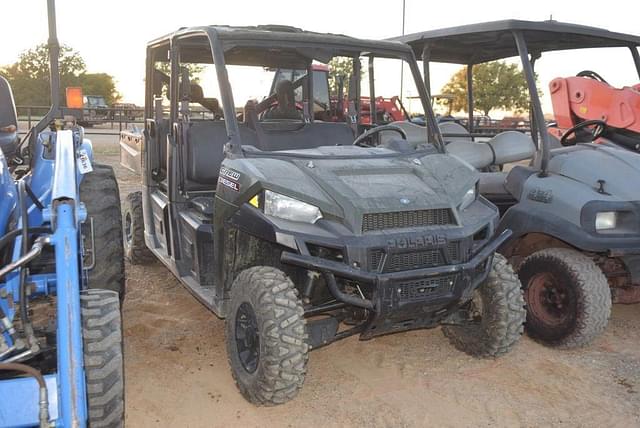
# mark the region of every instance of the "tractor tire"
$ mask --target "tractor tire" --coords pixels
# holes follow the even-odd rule
[[[87,219],[82,226],[82,232],[86,251],[94,248],[95,254],[90,255],[94,262],[93,268],[88,270],[88,288],[96,288],[117,291],[122,301],[125,292],[124,257],[122,241],[122,225],[119,190],[113,169],[109,166],[94,162],[92,172],[85,174],[80,185],[80,199],[85,205],[87,212]],[[91,246],[91,227],[93,223],[93,243]]]
[[[91,289],[82,291],[80,296],[83,332],[84,367],[86,380],[88,423],[89,428],[119,428],[124,426],[124,370],[122,328],[119,297],[117,293],[110,290]]]
[[[529,336],[545,345],[563,348],[573,348],[587,345],[606,328],[611,311],[612,300],[608,280],[594,261],[576,250],[564,248],[553,248],[539,251],[526,258],[522,263],[519,270],[519,276],[522,283],[527,303],[527,317],[525,329]]]
[[[277,269],[265,266],[257,266],[242,271],[235,280],[230,291],[231,296],[228,314],[226,321],[226,340],[227,354],[233,377],[243,397],[253,404],[271,406],[284,403],[294,398],[303,384],[305,378],[309,347],[303,308],[293,283],[284,273]]]
[[[451,344],[459,350],[472,356],[482,358],[497,357],[505,354],[511,350],[521,337],[526,314],[525,305],[520,283],[516,275],[506,259],[501,254],[495,253],[491,270],[487,279],[475,292],[474,298],[470,303],[478,313],[472,322],[460,325],[443,325],[442,329],[444,334],[449,340]]]
[[[142,200],[142,193],[139,191],[127,194],[124,205],[124,209],[122,218],[123,224],[123,241],[125,258],[132,264],[136,265],[149,264],[155,260],[155,256],[147,247],[145,243],[144,230],[144,224]]]

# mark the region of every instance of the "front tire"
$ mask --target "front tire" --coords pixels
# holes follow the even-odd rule
[[[88,423],[89,428],[119,428],[124,426],[124,370],[122,332],[122,326],[119,295],[115,292],[110,290],[91,289],[82,291],[80,296],[83,334],[84,367],[86,380]]]
[[[444,325],[442,329],[444,334],[457,349],[475,357],[486,358],[500,356],[510,351],[522,335],[525,318],[524,300],[521,288],[520,282],[506,259],[502,255],[495,253],[491,271],[487,279],[475,292],[474,298],[470,303],[470,310],[476,314],[471,322],[460,325]]]
[[[270,406],[284,403],[294,398],[304,383],[308,353],[306,325],[303,308],[296,289],[290,279],[281,271],[271,267],[259,266],[244,270],[236,277],[231,290],[231,300],[226,321],[226,343],[228,358],[233,377],[242,395],[253,404]]]
[[[122,242],[122,232],[121,209],[119,191],[114,171],[110,166],[94,163],[92,172],[85,174],[80,185],[80,199],[85,205],[87,212],[87,219],[82,226],[82,232],[85,242],[85,250],[95,250],[91,256],[95,266],[88,271],[88,287],[112,290],[117,292],[122,300],[125,292],[124,257]],[[93,243],[89,249],[92,235],[91,225],[93,225]]]
[[[576,250],[564,248],[553,248],[539,251],[526,258],[520,266],[519,274],[524,290],[528,308],[525,328],[529,336],[549,346],[565,348],[573,348],[587,345],[606,328],[611,311],[611,294],[607,279],[595,262]]]
[[[156,260],[153,254],[146,246],[144,234],[144,224],[142,200],[142,192],[138,191],[127,195],[124,205],[124,209],[122,219],[124,253],[127,260],[132,264],[148,264]]]

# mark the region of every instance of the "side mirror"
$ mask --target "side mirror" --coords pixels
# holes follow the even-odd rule
[[[7,80],[0,76],[0,131],[9,132],[15,132],[18,124],[15,104],[11,88]]]

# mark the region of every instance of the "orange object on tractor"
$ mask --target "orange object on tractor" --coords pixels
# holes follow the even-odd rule
[[[631,87],[615,88],[605,81],[601,76],[594,72],[586,70],[573,77],[553,79],[549,85],[556,125],[549,128],[549,133],[559,139],[566,138],[567,133],[577,127],[584,130],[591,129],[590,137],[599,142],[604,138],[633,150],[640,150],[640,84]]]

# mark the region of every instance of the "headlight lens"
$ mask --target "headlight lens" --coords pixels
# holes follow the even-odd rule
[[[323,217],[318,207],[312,205],[284,195],[273,192],[269,190],[265,190],[264,197],[264,213],[267,215],[293,221],[309,223],[312,224]]]
[[[477,196],[476,185],[475,185],[471,188],[465,193],[459,206],[459,209],[462,210],[466,209],[469,206],[475,201]]]
[[[608,230],[615,229],[617,225],[617,212],[613,211],[607,212],[599,212],[596,214],[595,225],[596,230]]]

